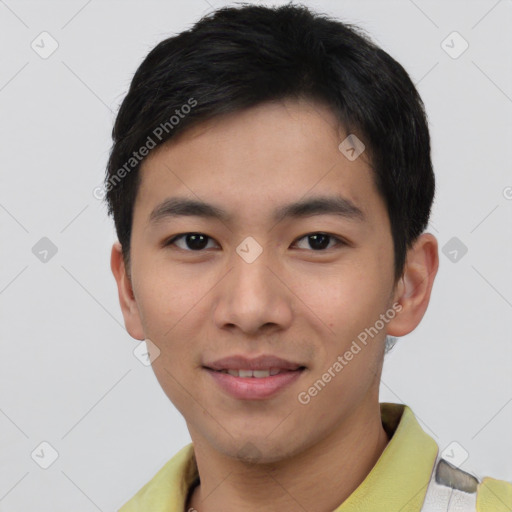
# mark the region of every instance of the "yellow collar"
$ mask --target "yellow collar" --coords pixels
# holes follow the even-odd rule
[[[380,403],[382,423],[391,439],[375,465],[357,489],[333,512],[380,512],[384,510],[420,512],[438,451],[437,443],[422,430],[411,409],[407,405],[388,403]],[[182,449],[164,465],[156,475],[128,502],[118,512],[163,512],[167,511],[180,512],[185,510],[188,491],[198,474],[192,442]]]
[[[384,510],[410,512],[417,512],[421,510],[438,451],[438,447],[435,441],[423,431],[410,408],[401,404],[381,403],[381,416],[383,425],[388,434],[392,436],[388,444],[375,465],[363,481],[342,505],[333,512],[380,512]]]

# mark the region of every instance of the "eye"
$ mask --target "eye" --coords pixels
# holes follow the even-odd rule
[[[202,233],[185,233],[175,236],[162,245],[167,246],[175,245],[180,249],[191,252],[199,252],[208,247],[208,242],[213,240],[212,238]],[[336,236],[321,232],[307,234],[297,240],[300,241],[304,239],[310,248],[317,252],[341,245],[346,245],[348,244]],[[308,249],[308,247],[298,247],[302,249]],[[330,242],[335,242],[334,245],[330,245]]]
[[[339,245],[347,245],[344,241],[339,238],[329,234],[321,232],[316,233],[311,233],[300,238],[299,241],[305,239],[307,244],[315,251],[321,251],[327,248],[331,248],[334,246],[329,247],[329,242],[334,240],[338,242],[333,246]],[[300,247],[303,248],[308,248],[306,247]]]
[[[213,239],[206,235],[201,233],[185,233],[176,236],[164,243],[164,247],[165,246],[175,245],[181,249],[188,251],[193,251],[197,252],[203,249],[207,248],[207,242]],[[183,246],[177,245],[177,241],[184,242]]]

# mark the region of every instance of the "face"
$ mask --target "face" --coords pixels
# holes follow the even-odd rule
[[[160,385],[187,422],[194,442],[204,441],[224,455],[235,457],[250,447],[260,460],[270,462],[302,452],[343,427],[344,423],[376,403],[386,330],[394,323],[390,311],[395,300],[393,242],[385,203],[376,190],[365,153],[351,161],[338,147],[348,134],[339,129],[332,113],[322,105],[307,102],[291,101],[265,104],[200,125],[152,153],[141,166],[141,183],[135,203],[131,244],[131,286],[133,290],[133,309],[124,316],[131,336],[149,339],[161,352],[152,365]],[[291,363],[286,369],[279,361],[259,360],[261,371],[276,366],[280,374],[267,377],[239,377],[210,369],[221,359],[233,356],[248,359],[231,365],[243,370],[261,356],[273,356]],[[178,205],[179,200],[201,201],[214,208]],[[219,362],[217,368],[230,367],[227,362]]]

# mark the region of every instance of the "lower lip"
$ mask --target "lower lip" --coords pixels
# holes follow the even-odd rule
[[[223,390],[235,398],[245,400],[260,400],[268,398],[295,382],[301,375],[303,370],[288,371],[272,376],[260,378],[251,377],[247,378],[236,377],[229,374],[212,370],[206,368],[206,370]]]

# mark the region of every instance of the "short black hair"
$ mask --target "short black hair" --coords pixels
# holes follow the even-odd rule
[[[265,102],[289,99],[307,99],[321,102],[330,108],[347,133],[355,133],[366,145],[376,186],[386,205],[393,237],[395,282],[402,276],[407,251],[427,226],[434,197],[435,181],[431,160],[429,130],[423,103],[412,81],[403,67],[369,38],[361,28],[312,11],[304,5],[290,4],[278,7],[243,5],[218,9],[205,16],[189,29],[162,41],[152,49],[136,71],[128,91],[120,107],[112,132],[113,144],[107,167],[105,185],[108,213],[113,216],[125,263],[129,269],[133,208],[140,180],[139,168],[147,152],[195,125],[220,115],[240,111]]]

